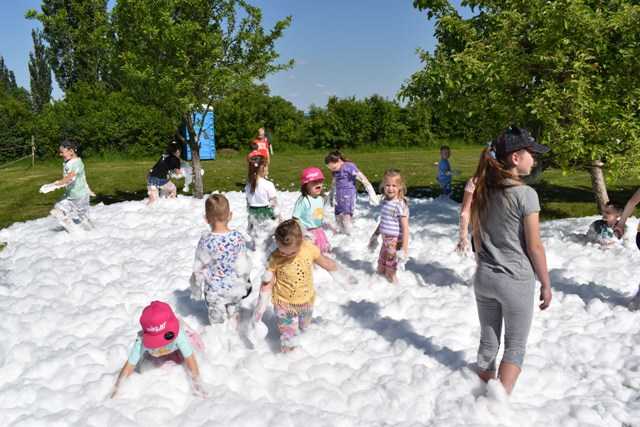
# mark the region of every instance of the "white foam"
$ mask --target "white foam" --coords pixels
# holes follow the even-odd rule
[[[367,244],[378,214],[360,197],[351,236],[331,236],[335,256],[358,281],[355,285],[335,283],[330,275],[316,268],[317,300],[312,327],[301,337],[299,349],[287,355],[279,354],[273,314],[264,315],[270,331],[265,342],[255,348],[223,327],[206,325],[205,308],[189,300],[188,282],[196,243],[205,227],[202,201],[181,197],[146,207],[142,201],[93,206],[89,212],[97,229],[74,236],[56,230],[57,225],[51,217],[17,224],[0,231],[0,240],[9,244],[0,254],[0,334],[0,425],[183,426],[220,425],[230,426],[475,425],[618,425],[640,421],[640,313],[628,311],[624,304],[637,288],[640,275],[639,254],[630,240],[605,251],[577,238],[595,217],[546,222],[541,228],[554,287],[554,299],[549,310],[541,313],[536,307],[524,368],[512,397],[506,397],[497,383],[483,384],[472,371],[480,333],[471,283],[474,259],[455,255],[458,205],[442,200],[411,200],[411,256],[405,272],[399,272],[399,285],[391,285],[374,273],[377,254],[368,251]],[[212,392],[209,399],[194,398],[182,366],[148,366],[125,382],[117,399],[106,399],[135,336],[141,309],[153,299],[169,301],[180,315],[201,333],[207,350],[197,356],[204,381]],[[231,226],[246,229],[245,200],[240,192],[227,193],[234,214]],[[280,193],[282,211],[290,213],[296,193]],[[259,277],[263,265],[253,265],[252,276]],[[244,306],[246,316],[257,293]],[[252,260],[264,259],[264,254],[252,254]]]

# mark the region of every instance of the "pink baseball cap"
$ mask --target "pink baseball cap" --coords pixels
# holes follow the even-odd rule
[[[301,184],[304,185],[310,182],[317,181],[324,181],[324,176],[322,170],[316,167],[308,167],[303,170],[301,174]]]
[[[172,342],[177,338],[179,331],[179,322],[169,304],[159,301],[153,301],[144,309],[140,318],[140,323],[143,330],[143,345],[148,348],[154,349],[164,346]]]

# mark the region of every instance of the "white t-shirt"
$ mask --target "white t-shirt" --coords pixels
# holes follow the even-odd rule
[[[251,193],[250,183],[247,183],[245,187],[245,193],[249,207],[267,207],[271,205],[270,199],[276,198],[277,194],[274,184],[269,180],[259,177],[256,184],[255,192]]]

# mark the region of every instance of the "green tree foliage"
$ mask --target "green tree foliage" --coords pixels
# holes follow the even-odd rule
[[[29,54],[29,66],[31,95],[34,111],[39,112],[50,102],[51,98],[52,88],[51,71],[47,61],[45,46],[44,46],[41,32],[36,30],[32,30],[32,36],[34,47],[34,51]]]
[[[407,144],[424,145],[432,141],[429,131],[429,112],[419,104],[405,108],[401,107],[397,102],[388,100],[376,95],[360,100],[351,97],[342,99],[335,97],[329,98],[326,108],[312,107],[309,112],[306,125],[309,138],[309,145],[315,148],[350,148],[366,146],[406,146]]]
[[[414,6],[428,11],[436,20],[437,47],[433,53],[421,52],[424,68],[413,75],[401,90],[400,95],[411,102],[422,101],[432,106],[433,124],[449,132],[461,131],[477,141],[487,141],[509,124],[516,123],[530,128],[539,139],[552,145],[554,159],[565,168],[580,166],[590,167],[601,160],[616,174],[626,173],[638,164],[640,151],[640,3],[628,0],[590,1],[574,0],[548,1],[544,0],[516,1],[471,0],[462,3],[476,11],[476,15],[467,19],[462,18],[447,0],[414,0]]]
[[[218,146],[244,150],[248,149],[249,143],[257,134],[257,128],[262,127],[268,130],[270,139],[276,146],[281,145],[294,145],[304,140],[304,114],[288,101],[280,97],[269,95],[269,88],[265,85],[255,85],[231,94],[214,104],[216,123],[216,142]]]
[[[4,58],[0,56],[0,161],[4,161],[18,158],[27,155],[30,151],[30,134],[32,126],[32,114],[30,106],[30,100],[28,92],[16,84],[14,73],[5,66]]]
[[[228,95],[251,85],[253,81],[262,79],[268,74],[284,68],[290,64],[280,65],[275,63],[278,57],[274,44],[289,24],[290,18],[278,21],[270,31],[265,31],[261,24],[262,16],[260,9],[240,0],[119,0],[113,11],[113,23],[117,38],[116,48],[119,55],[119,65],[123,72],[123,82],[128,90],[138,99],[162,109],[169,115],[181,118],[189,131],[188,143],[192,149],[195,175],[195,195],[202,198],[203,191],[201,177],[199,173],[199,135],[195,131],[196,113],[201,113]]]
[[[0,90],[3,90],[7,92],[12,92],[18,89],[17,82],[16,84],[15,76],[14,72],[8,69],[4,62],[4,58],[0,56]]]
[[[107,7],[108,0],[43,0],[40,13],[34,10],[27,11],[27,18],[39,20],[42,24],[44,38],[48,44],[48,50],[49,62],[60,88],[65,92],[79,82],[93,84],[97,82],[109,80],[111,51],[113,39]]]
[[[67,92],[64,99],[54,103],[39,115],[34,132],[41,148],[49,154],[55,153],[61,140],[65,138],[70,138],[80,143],[84,155],[108,152],[124,152],[135,155],[160,152],[172,138],[179,121],[167,116],[163,111],[152,106],[142,105],[129,95],[121,91],[113,91],[101,85],[91,85],[84,83],[77,83],[73,89]]]

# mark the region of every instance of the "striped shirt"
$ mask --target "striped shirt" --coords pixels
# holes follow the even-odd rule
[[[397,199],[389,200],[386,199],[382,201],[381,207],[382,205],[379,230],[382,235],[387,236],[397,237],[401,236],[400,218],[409,216],[409,209],[405,202]]]

